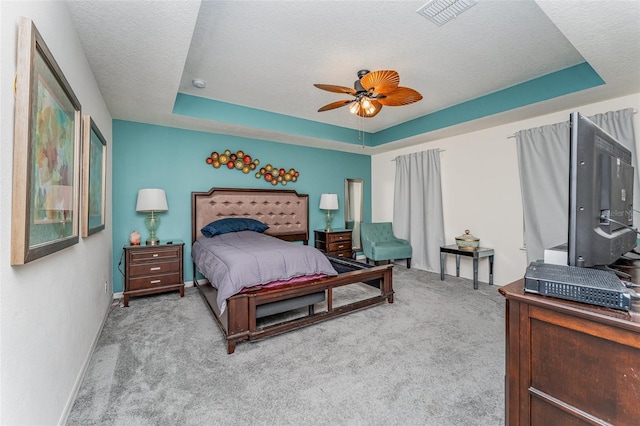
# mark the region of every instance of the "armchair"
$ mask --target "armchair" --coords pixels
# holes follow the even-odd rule
[[[377,265],[379,261],[391,261],[397,259],[407,259],[407,268],[410,268],[412,253],[412,247],[408,241],[394,236],[391,222],[383,222],[381,223],[362,223],[360,229],[362,246],[367,262],[371,259]]]

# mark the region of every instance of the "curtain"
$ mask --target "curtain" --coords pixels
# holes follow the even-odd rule
[[[634,208],[637,209],[640,207],[640,181],[634,134],[633,119],[633,108],[628,108],[623,110],[606,112],[607,113],[599,114],[589,118],[596,124],[602,128],[630,150],[632,154],[632,163],[635,169],[634,174]],[[635,217],[634,224],[636,224]]]
[[[568,232],[568,191],[569,163],[569,121],[516,132],[517,148],[524,216],[525,238],[528,263],[544,257],[544,250],[567,242]],[[640,188],[638,184],[637,161],[633,128],[633,110],[629,108],[623,110],[596,115],[588,118],[608,132],[632,152],[633,164],[636,169],[634,187],[634,206],[640,206]]]
[[[396,169],[394,191],[393,229],[396,236],[408,240],[411,244],[413,252],[412,265],[419,269],[435,272],[439,272],[440,261],[439,252],[440,246],[444,245],[444,225],[441,180],[440,154],[438,148],[430,150],[396,157]]]
[[[527,250],[527,261],[531,262],[543,258],[544,250],[567,242],[568,231],[568,188],[569,166],[569,123],[565,122],[517,132],[516,137],[524,217],[525,243]]]

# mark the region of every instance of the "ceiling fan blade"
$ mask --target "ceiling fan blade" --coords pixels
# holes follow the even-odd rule
[[[416,90],[404,87],[398,87],[397,89],[389,93],[385,94],[385,96],[377,99],[377,101],[383,105],[390,106],[398,106],[407,105],[418,101],[422,99],[422,95],[418,92]]]
[[[363,76],[360,81],[364,88],[371,93],[386,94],[397,89],[400,79],[398,73],[392,70],[381,70],[377,71],[371,72]]]
[[[333,102],[324,106],[317,110],[320,112],[331,110],[334,109],[348,105],[354,101],[352,100],[343,100],[339,101]]]
[[[356,91],[355,89],[343,86],[332,85],[324,84],[314,84],[314,86],[320,89],[336,93],[344,93],[352,95],[356,95]]]
[[[382,108],[382,104],[376,100],[370,100],[370,102],[374,107],[375,108],[371,113],[367,113],[365,109],[364,108],[360,108],[357,114],[358,116],[366,118],[370,118],[373,117],[379,113]]]

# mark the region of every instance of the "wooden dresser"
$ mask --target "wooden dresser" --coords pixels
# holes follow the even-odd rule
[[[506,425],[585,425],[589,424],[640,425],[640,306],[635,302],[631,313],[532,294],[524,292],[522,279],[498,289],[506,299],[506,417]]]
[[[128,307],[129,297],[179,290],[182,298],[184,294],[183,267],[183,252],[184,242],[176,240],[171,241],[162,241],[157,245],[142,245],[134,246],[128,245],[124,247],[125,269],[124,307]]]
[[[352,230],[333,230],[329,231],[325,230],[314,230],[314,246],[321,251],[334,256],[351,258],[353,257],[352,244]]]

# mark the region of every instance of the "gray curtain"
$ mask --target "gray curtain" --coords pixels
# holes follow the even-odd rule
[[[517,148],[524,216],[525,233],[524,237],[527,250],[527,262],[543,259],[544,250],[567,242],[568,232],[568,188],[569,166],[569,121],[516,132]],[[636,169],[634,187],[634,206],[640,206],[640,185],[638,185],[637,160],[633,128],[633,109],[627,109],[598,114],[589,118],[623,144],[632,152],[633,162]]]
[[[412,267],[434,272],[439,272],[439,249],[444,243],[444,226],[442,197],[440,156],[439,149],[430,150],[396,157],[396,170],[394,192],[394,202],[393,225],[394,233],[397,237],[409,240],[413,249]]]

